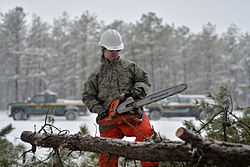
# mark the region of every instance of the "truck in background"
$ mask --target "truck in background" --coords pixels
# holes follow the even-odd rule
[[[194,117],[197,119],[203,119],[202,112],[200,108],[196,105],[196,101],[203,100],[208,100],[206,96],[204,95],[191,95],[183,94],[179,94],[167,98],[162,100],[155,103],[153,103],[145,107],[145,110],[151,120],[158,120],[162,117]]]
[[[8,104],[8,113],[11,118],[12,116],[14,120],[27,120],[30,116],[35,115],[45,115],[47,112],[49,115],[58,116],[62,116],[66,117],[67,120],[73,120],[77,119],[78,116],[82,116],[87,115],[88,111],[86,106],[79,100],[69,100],[57,99],[57,97],[56,93],[48,91],[44,92],[36,95],[31,98],[28,98],[27,101],[21,102],[15,102]]]

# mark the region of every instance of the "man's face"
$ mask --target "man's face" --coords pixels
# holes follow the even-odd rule
[[[104,57],[111,62],[118,58],[119,52],[121,51],[117,50],[109,50],[105,49],[104,52]]]

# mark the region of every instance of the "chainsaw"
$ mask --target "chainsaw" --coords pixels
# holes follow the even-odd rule
[[[187,88],[187,84],[181,84],[173,87],[169,88],[163,90],[147,96],[141,99],[136,100],[136,101],[131,97],[126,98],[126,100],[122,102],[118,99],[113,100],[110,105],[109,110],[109,116],[105,118],[101,119],[97,121],[99,125],[118,125],[123,123],[127,121],[132,121],[134,120],[138,122],[141,118],[137,112],[135,110],[141,107],[152,103],[163,99],[168,97],[179,93],[183,91]]]

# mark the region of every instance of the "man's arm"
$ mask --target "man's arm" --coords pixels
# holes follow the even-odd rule
[[[93,80],[92,78],[91,80],[91,75],[88,80],[85,82],[83,91],[82,95],[82,99],[83,103],[87,106],[90,111],[90,112],[99,114],[103,112],[104,110],[105,112],[105,110],[98,100],[97,101],[98,93],[97,88],[94,81]]]
[[[149,94],[149,89],[151,85],[149,81],[147,73],[140,67],[135,64],[134,69],[134,89],[136,92],[137,90],[139,94],[140,92],[140,95],[144,97],[145,96],[148,94]]]

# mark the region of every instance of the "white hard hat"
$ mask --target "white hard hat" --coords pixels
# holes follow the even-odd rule
[[[120,50],[124,49],[124,45],[122,39],[122,38],[119,32],[113,29],[109,29],[105,31],[104,31],[101,36],[99,43],[99,45],[103,46],[104,47],[109,50]]]

